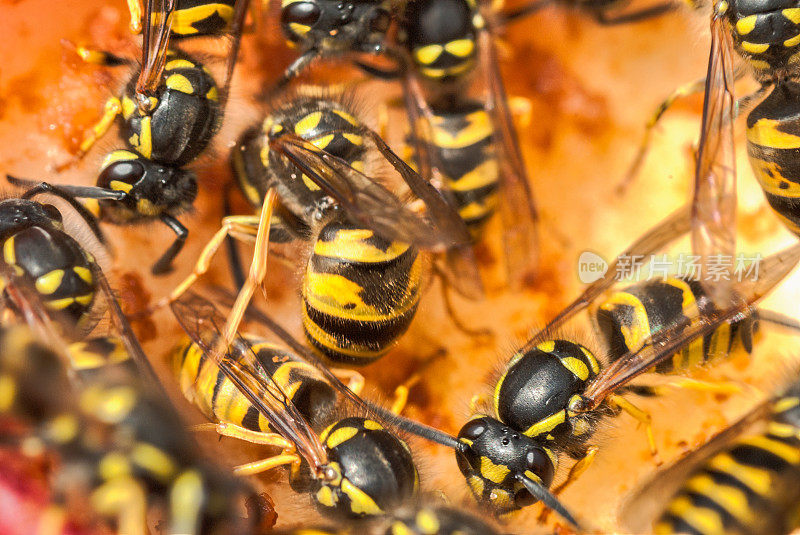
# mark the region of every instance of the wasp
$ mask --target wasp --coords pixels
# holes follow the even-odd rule
[[[725,290],[730,294],[726,305],[698,291],[697,306],[680,308],[646,331],[629,318],[623,330],[632,340],[638,336],[641,340],[608,359],[599,358],[601,350],[558,335],[559,330],[567,320],[588,307],[613,284],[616,266],[623,258],[644,257],[689,231],[693,223],[687,207],[678,211],[639,239],[609,267],[609,274],[592,284],[569,306],[514,354],[493,386],[491,400],[473,402],[473,416],[459,431],[455,450],[457,463],[476,498],[499,514],[505,515],[533,503],[552,482],[562,454],[576,459],[567,476],[553,491],[556,496],[589,467],[599,449],[590,442],[602,420],[623,410],[646,426],[649,446],[654,457],[657,453],[648,415],[623,396],[625,388],[632,379],[660,365],[695,340],[716,339],[720,353],[730,348],[724,341],[736,324],[755,314],[753,305],[794,268],[800,258],[800,244],[764,259],[757,280],[737,282]],[[402,428],[402,416],[395,423]],[[693,349],[703,354],[703,346]],[[602,360],[614,361],[604,366]]]
[[[81,158],[100,137],[104,135],[119,116],[120,136],[128,145],[127,149],[114,150],[105,157],[95,186],[60,186],[77,197],[92,200],[101,219],[118,225],[139,224],[158,219],[176,234],[176,239],[151,268],[155,275],[168,272],[187,239],[188,230],[176,217],[191,209],[197,193],[196,175],[184,167],[204,151],[219,128],[237,55],[247,1],[238,1],[231,25],[232,42],[227,56],[227,73],[224,87],[220,88],[208,68],[185,53],[170,46],[170,31],[175,20],[179,23],[183,21],[181,17],[190,6],[180,4],[176,10],[175,2],[168,0],[148,0],[140,70],[129,81],[121,97],[113,96],[106,102],[104,115],[86,135],[76,159]],[[78,53],[87,61],[109,66],[134,64],[133,60],[118,57],[108,53],[79,48]]]
[[[176,351],[181,385],[185,392],[215,424],[211,424],[220,434],[263,445],[281,448],[281,453],[237,468],[239,475],[251,475],[285,465],[290,467],[292,487],[310,494],[318,508],[326,515],[354,519],[382,515],[413,499],[419,489],[419,477],[409,446],[373,417],[341,414],[342,405],[335,402],[338,394],[353,400],[360,400],[327,369],[316,361],[238,333],[226,354],[221,343],[226,319],[209,300],[189,291],[172,304],[172,310],[192,341]],[[300,345],[292,340],[293,347]]]
[[[3,253],[0,271],[6,314],[15,313],[43,335],[66,339],[74,368],[87,371],[105,364],[114,363],[138,366],[141,373],[156,381],[155,375],[114,295],[113,291],[89,245],[77,241],[70,232],[81,233],[77,227],[68,228],[69,222],[55,205],[34,200],[36,196],[49,195],[66,203],[77,217],[76,225],[83,223],[99,248],[106,246],[106,240],[90,212],[69,193],[56,186],[43,182],[25,192],[21,197],[0,201],[0,237]],[[100,327],[107,329],[109,334],[99,334]]]
[[[150,389],[134,375],[119,373],[120,369],[107,367],[89,379],[74,380],[70,375],[69,356],[60,354],[37,340],[26,326],[3,326],[0,330],[0,366],[5,394],[0,416],[4,421],[2,440],[6,448],[18,448],[31,463],[44,454],[52,458],[47,480],[50,505],[41,512],[43,521],[55,532],[78,529],[111,530],[127,533],[142,533],[149,531],[147,515],[161,516],[165,532],[190,534],[259,533],[266,528],[258,517],[241,518],[238,511],[246,500],[258,499],[254,491],[197,454],[198,448],[160,392]]]
[[[790,533],[800,525],[796,514],[800,500],[800,492],[796,483],[800,474],[800,383],[795,382],[784,392],[761,404],[698,449],[661,472],[638,489],[623,505],[622,520],[627,529],[636,532],[646,531],[648,522],[652,522],[654,534],[681,533],[710,535],[727,533],[758,534]]]
[[[227,236],[256,242],[253,263],[232,312],[231,325],[238,324],[249,301],[266,276],[268,241],[304,241],[312,245],[301,284],[304,328],[312,344],[333,362],[360,366],[381,358],[407,329],[415,313],[430,260],[422,250],[447,251],[446,266],[440,270],[448,280],[469,295],[480,295],[481,287],[469,250],[469,234],[461,219],[436,190],[401,160],[376,133],[357,118],[346,98],[315,92],[293,98],[268,114],[259,131],[248,130],[232,157],[233,170],[246,197],[260,215],[225,217],[222,227],[202,253],[194,271],[170,296],[173,301],[207,269],[211,259]],[[375,173],[367,166],[370,157],[376,154],[395,169],[426,212],[421,215],[366,173]]]

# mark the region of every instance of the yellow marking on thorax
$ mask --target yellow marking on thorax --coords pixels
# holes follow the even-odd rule
[[[219,94],[218,90],[216,86],[212,86],[207,92],[205,96],[209,100],[216,102],[219,100]]]
[[[567,357],[559,359],[562,365],[577,377],[583,381],[587,380],[589,376],[589,368],[584,362],[574,357]]]
[[[416,515],[415,521],[418,527],[422,529],[423,533],[435,535],[440,531],[440,523],[438,519],[431,511],[423,510]]]
[[[316,111],[307,115],[297,122],[294,127],[295,132],[298,136],[302,136],[317,128],[321,121],[323,115],[321,111]]]
[[[751,127],[747,129],[747,138],[748,142],[764,147],[779,149],[793,149],[800,148],[800,137],[786,132],[780,131],[781,121],[773,119],[761,118]]]
[[[742,18],[738,20],[735,26],[736,32],[740,35],[745,35],[751,32],[755,27],[757,20],[757,15],[751,15]]]
[[[440,57],[444,49],[441,44],[431,44],[416,48],[413,52],[413,56],[417,62],[426,65],[432,64],[434,62]]]
[[[342,110],[336,110],[332,110],[332,112],[346,121],[352,125],[358,127],[362,126],[360,122],[351,114]]]
[[[144,215],[149,216],[153,216],[161,214],[161,209],[157,208],[149,199],[144,198],[140,198],[137,202],[136,207],[138,213]]]
[[[167,62],[164,67],[165,71],[168,71],[180,68],[194,68],[195,64],[187,59],[182,58],[178,59],[173,59]]]
[[[773,403],[772,409],[774,413],[779,413],[788,411],[800,405],[800,398],[794,397],[783,397]]]
[[[181,74],[172,74],[167,77],[165,84],[168,88],[174,90],[187,94],[194,94],[194,89],[189,79],[185,76]]]
[[[372,420],[367,419],[362,422],[362,426],[366,429],[375,431],[384,429],[382,425],[381,424],[377,422]]]
[[[65,273],[64,269],[56,269],[37,278],[35,282],[35,287],[38,292],[45,295],[50,295],[54,293],[58,290],[62,283]]]
[[[141,118],[141,128],[138,143],[132,141],[132,145],[134,145],[140,153],[143,156],[147,159],[151,158],[152,154],[152,120],[150,116]]]
[[[131,98],[127,96],[123,96],[121,101],[122,113],[124,119],[129,120],[133,115],[137,109],[135,102]]]
[[[799,44],[800,44],[800,33],[796,36],[791,38],[784,41],[783,44],[784,47],[789,48],[793,47]]]
[[[480,468],[480,472],[481,476],[496,484],[499,484],[503,482],[510,472],[509,468],[505,466],[496,464],[488,457],[483,456],[479,459],[481,463]]]
[[[350,506],[351,510],[356,514],[375,515],[379,515],[384,512],[371,497],[362,490],[345,478],[341,484],[341,491],[349,497],[351,501]]]
[[[87,284],[91,284],[93,281],[93,277],[91,269],[85,267],[79,266],[74,266],[72,269],[75,274],[82,280]]]
[[[748,53],[755,54],[760,54],[767,51],[769,47],[769,43],[753,43],[746,41],[742,41],[740,45],[743,50]]]
[[[15,238],[16,237],[12,236],[5,242],[3,246],[4,260],[6,264],[13,265],[17,264],[16,263],[15,242]]]
[[[528,428],[523,434],[530,437],[534,437],[546,433],[550,432],[559,425],[565,422],[566,418],[566,410],[560,410],[552,415],[540,420]]]
[[[469,56],[475,51],[475,41],[471,39],[456,39],[445,44],[444,49],[452,55],[462,58]]]
[[[355,427],[346,426],[335,430],[327,436],[324,442],[327,448],[333,449],[356,436],[360,430]]]
[[[220,3],[209,3],[196,6],[190,8],[180,9],[173,12],[171,32],[182,35],[190,35],[200,32],[192,24],[203,20],[213,16],[215,13],[227,23],[230,23],[233,16],[234,10],[232,6]]]
[[[781,11],[781,12],[784,17],[790,21],[795,24],[800,24],[800,8],[788,8]],[[754,18],[758,15],[753,15]]]
[[[329,134],[310,140],[310,143],[320,149],[325,150],[330,143],[335,138],[335,134]]]

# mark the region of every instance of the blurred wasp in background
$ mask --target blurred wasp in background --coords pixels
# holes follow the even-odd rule
[[[201,154],[219,129],[237,57],[248,0],[238,0],[229,18],[231,44],[228,50],[225,84],[219,87],[208,68],[170,44],[170,36],[177,32],[194,36],[221,33],[220,25],[215,23],[191,25],[192,15],[201,16],[208,5],[203,3],[197,11],[187,4],[170,0],[148,0],[146,5],[141,67],[128,83],[121,97],[113,96],[106,102],[104,116],[87,133],[76,159],[82,158],[96,141],[105,134],[119,116],[120,136],[128,145],[127,149],[114,150],[105,157],[95,186],[60,186],[77,197],[97,202],[96,211],[101,220],[122,225],[143,223],[158,219],[176,234],[176,240],[151,268],[155,275],[168,272],[187,239],[188,231],[176,217],[191,209],[197,193],[196,175],[183,167]],[[134,60],[80,47],[76,50],[85,61],[110,66],[135,64]],[[194,28],[196,32],[188,32],[187,26]]]
[[[800,489],[797,484],[800,473],[800,384],[795,380],[784,392],[760,404],[739,420],[721,432],[704,445],[657,474],[635,491],[624,504],[621,513],[623,526],[633,532],[644,532],[651,522],[655,534],[680,533],[696,535],[738,533],[750,535],[787,534],[800,527],[797,511],[800,506]]]

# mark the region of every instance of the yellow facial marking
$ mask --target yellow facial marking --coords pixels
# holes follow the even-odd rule
[[[126,150],[114,150],[105,157],[101,165],[101,170],[116,162],[121,161],[136,160],[139,156],[133,152]]]
[[[3,246],[4,258],[5,263],[13,266],[16,262],[15,245],[15,239],[13,236],[6,241]]]
[[[50,295],[57,291],[61,285],[65,274],[64,270],[58,269],[52,271],[37,278],[35,282],[35,287],[38,292],[45,295]]]
[[[475,42],[471,39],[459,39],[448,42],[445,46],[446,51],[455,56],[463,58],[472,54],[475,49]]]
[[[290,22],[289,25],[290,31],[294,34],[299,36],[303,36],[311,30],[311,26],[293,22]]]
[[[495,464],[487,457],[481,457],[480,474],[485,478],[494,483],[499,484],[504,481],[510,472],[509,468],[505,466]]]
[[[110,188],[116,191],[122,191],[129,194],[133,187],[133,185],[123,181],[116,180],[112,180],[109,184]]]
[[[554,351],[555,347],[555,342],[554,340],[550,340],[541,343],[536,346],[538,350],[539,350],[545,353],[551,353]]]
[[[353,513],[360,514],[375,516],[384,513],[374,500],[370,496],[346,479],[342,479],[341,491],[349,497],[351,501],[350,506]]]
[[[440,529],[440,522],[433,512],[426,510],[421,510],[416,516],[415,520],[418,527],[422,530],[424,534],[436,535]]]
[[[80,266],[74,266],[72,269],[75,274],[82,280],[88,284],[92,284],[93,278],[92,274],[91,269]]]

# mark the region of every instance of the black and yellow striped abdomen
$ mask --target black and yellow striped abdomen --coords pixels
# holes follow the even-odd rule
[[[407,329],[414,316],[420,297],[421,283],[425,269],[425,260],[414,247],[403,243],[386,241],[370,230],[359,228],[348,223],[333,221],[321,230],[308,263],[302,287],[303,303],[303,324],[309,341],[331,361],[352,365],[362,365],[370,363],[384,355]]]
[[[216,364],[206,356],[200,348],[187,340],[176,348],[173,354],[175,368],[181,389],[189,400],[196,404],[209,420],[234,424],[255,431],[270,432],[268,422],[230,380],[221,372]],[[318,371],[308,364],[298,362],[290,352],[278,346],[255,337],[246,337],[252,346],[261,369],[257,371],[273,379],[302,414],[312,421],[331,412],[336,400],[334,389],[323,380]]]
[[[157,96],[153,97],[152,112],[145,114],[138,109],[134,96],[138,74],[131,79],[121,100],[123,122],[120,134],[130,147],[145,158],[166,165],[182,166],[196,158],[208,145],[219,125],[221,114],[219,90],[209,70],[184,54],[169,51]]]
[[[695,470],[669,502],[655,526],[655,534],[684,533],[695,535],[721,535],[725,534],[758,535],[775,535],[788,533],[800,526],[800,384],[773,402],[771,417],[763,433],[743,436],[705,461],[701,467]]]
[[[800,84],[788,81],[777,84],[771,94],[755,108],[750,113],[747,118],[747,144],[750,163],[770,205],[788,228],[796,234],[800,235]]]
[[[604,339],[609,349],[609,357],[613,361],[623,356],[626,352],[639,350],[651,335],[678,322],[698,317],[698,306],[705,306],[708,301],[699,282],[677,277],[669,277],[663,280],[651,280],[636,284],[614,293],[595,308],[593,315],[600,334]],[[703,338],[697,338],[670,358],[660,363],[655,371],[659,373],[675,373],[697,365],[701,365],[710,359],[725,357],[732,350],[739,324],[725,323]]]
[[[34,226],[18,231],[2,242],[3,262],[28,278],[50,312],[59,318],[70,323],[74,327],[88,322],[95,295],[95,283],[92,271],[94,259],[84,251],[74,239],[60,230]]]
[[[235,0],[220,0],[216,1],[198,0],[177,0],[172,16],[172,23],[170,29],[172,38],[218,35],[227,31],[234,13]]]
[[[477,239],[486,222],[494,213],[498,204],[499,168],[494,141],[494,134],[491,118],[478,101],[468,100],[445,106],[432,105],[431,136],[430,144],[434,161],[440,168],[447,190],[473,238]]]

